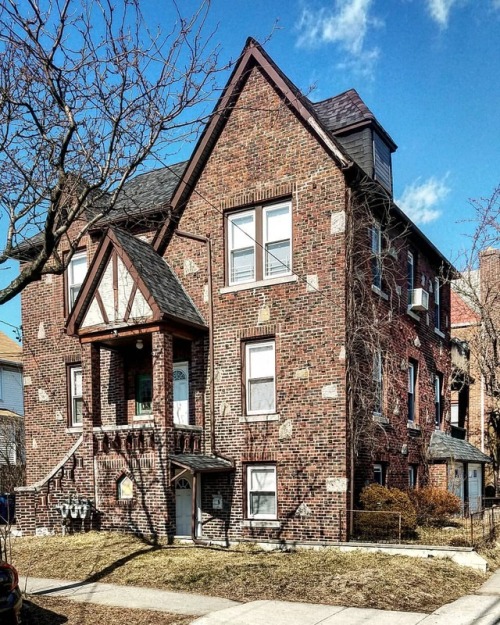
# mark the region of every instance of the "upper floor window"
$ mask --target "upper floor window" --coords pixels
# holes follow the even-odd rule
[[[382,235],[380,224],[374,224],[371,229],[371,257],[372,279],[372,284],[379,289],[382,289]]]
[[[375,463],[373,466],[373,478],[374,482],[382,486],[386,486],[386,466],[382,463]]]
[[[373,371],[374,393],[374,405],[373,410],[374,414],[381,415],[383,410],[383,359],[381,350],[377,350],[373,358]]]
[[[275,341],[265,341],[263,342],[254,342],[245,344],[245,360],[244,364],[245,370],[245,406],[247,415],[258,414],[265,414],[274,413],[276,408],[275,403]]]
[[[259,206],[246,211],[234,213],[228,216],[228,230],[227,239],[229,284],[231,285],[268,279],[291,274],[291,202],[285,202],[268,206]]]
[[[408,484],[409,488],[416,488],[418,483],[418,465],[408,465]]]
[[[434,319],[435,329],[441,330],[441,285],[439,280],[436,276],[434,286]]]
[[[441,429],[442,420],[443,416],[443,374],[438,372],[434,378],[435,402],[435,425],[436,429]]]
[[[69,400],[70,422],[70,426],[77,427],[81,427],[83,420],[83,408],[82,385],[82,370],[81,365],[77,365],[69,367]]]
[[[87,271],[87,260],[86,251],[82,251],[74,254],[68,265],[67,274],[68,311],[72,309],[76,300],[77,296],[82,285]]]
[[[413,252],[409,251],[407,258],[407,280],[408,302],[409,307],[413,302],[413,291],[415,288],[415,258]]]
[[[135,401],[136,405],[135,412],[137,416],[152,414],[152,375],[148,373],[137,375],[135,381]]]
[[[408,422],[415,422],[416,410],[416,404],[417,382],[417,363],[413,361],[409,361],[408,366],[408,399],[407,403],[408,411]]]

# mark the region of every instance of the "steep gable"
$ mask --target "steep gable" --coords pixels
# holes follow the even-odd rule
[[[205,322],[174,273],[162,257],[155,253],[149,244],[119,229],[109,229],[96,254],[67,323],[67,331],[69,335],[117,327],[170,319],[190,326],[205,327]]]

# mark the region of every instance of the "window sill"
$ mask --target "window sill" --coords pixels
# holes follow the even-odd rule
[[[242,423],[269,422],[280,421],[280,414],[257,414],[255,415],[248,415],[240,417],[239,422]]]
[[[407,315],[414,319],[414,320],[419,321],[420,321],[420,316],[412,311],[412,310],[408,308],[407,311]]]
[[[387,301],[389,298],[388,294],[384,292],[378,287],[376,285],[372,284],[371,286],[371,290],[378,295],[383,299]]]
[[[436,328],[434,328],[434,333],[438,336],[443,339],[445,339],[445,335],[440,329]]]
[[[243,520],[241,523],[241,527],[246,528],[262,528],[281,529],[281,522],[277,520],[254,520]]]
[[[70,426],[72,427],[67,427],[65,431],[68,434],[81,434],[83,429],[83,427],[81,426]]]
[[[241,283],[221,288],[219,291],[220,294],[224,294],[268,286],[277,285],[287,283],[297,282],[299,278],[295,275],[287,275],[258,281]]]
[[[153,414],[148,414],[146,415],[134,415],[133,417],[133,421],[152,421],[154,418]]]
[[[195,425],[187,424],[174,423],[174,429],[184,430],[188,430],[198,432],[202,432],[203,428],[200,426]]]
[[[416,435],[421,433],[421,429],[420,425],[411,421],[407,421],[407,429],[409,434],[412,435]]]
[[[389,424],[389,419],[385,416],[379,413],[373,413],[372,416],[373,421],[384,425]]]

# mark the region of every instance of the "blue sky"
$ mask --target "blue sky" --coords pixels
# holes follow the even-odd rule
[[[289,78],[316,102],[354,87],[399,147],[393,157],[394,193],[397,202],[451,261],[459,263],[459,252],[467,247],[473,213],[468,200],[489,196],[500,181],[500,0],[251,0],[213,0],[208,27],[217,28],[214,41],[221,43],[222,60],[236,59],[249,35],[265,43],[265,48]],[[19,301],[0,307],[0,320],[17,326],[20,322]],[[144,10],[152,21],[168,22],[168,12],[160,13],[156,0],[142,0]],[[11,334],[9,327],[0,322],[0,329]],[[6,272],[0,272],[0,280],[7,280]]]

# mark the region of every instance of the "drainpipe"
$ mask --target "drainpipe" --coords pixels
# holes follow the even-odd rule
[[[485,440],[485,426],[484,422],[485,414],[484,416],[485,406],[485,396],[484,381],[484,377],[485,376],[481,375],[480,398],[480,416],[481,438],[481,450],[484,454]]]
[[[211,422],[210,445],[210,450],[211,454],[215,454],[215,389],[214,366],[214,340],[213,336],[214,320],[214,311],[212,294],[213,288],[212,265],[212,255],[211,238],[192,234],[176,229],[174,233],[180,237],[203,243],[207,246],[208,280],[208,294],[209,316],[209,358],[210,378],[209,382],[210,386],[210,408]],[[203,429],[205,426],[205,422],[203,422]]]

